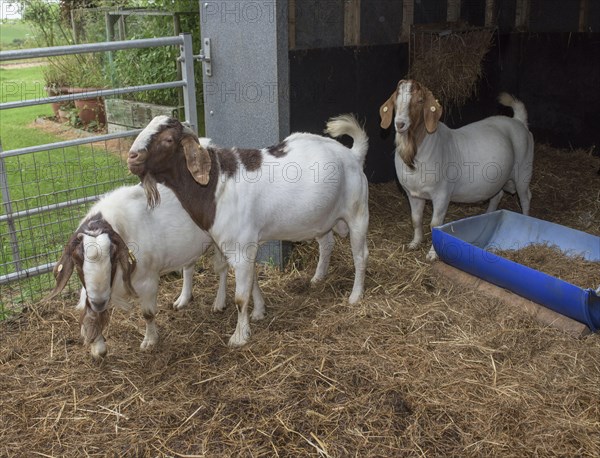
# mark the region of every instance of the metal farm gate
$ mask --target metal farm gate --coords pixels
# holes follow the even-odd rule
[[[138,129],[3,151],[0,144],[0,318],[9,310],[23,304],[40,299],[46,291],[54,285],[51,271],[66,242],[91,203],[107,192],[123,184],[137,182],[137,178],[128,174],[125,156],[110,151],[109,143],[138,135]],[[181,80],[142,85],[0,103],[0,115],[8,115],[4,110],[30,106],[162,89],[183,88],[184,112],[186,120],[196,132],[198,131],[192,45],[192,35],[183,33],[179,36],[0,52],[0,62],[32,58],[166,46],[180,46]]]

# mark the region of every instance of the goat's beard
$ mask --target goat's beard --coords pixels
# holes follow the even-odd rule
[[[146,195],[149,208],[153,208],[160,204],[160,194],[157,187],[157,182],[155,178],[150,174],[146,174],[142,180],[142,184]]]
[[[80,319],[81,334],[84,339],[84,344],[88,345],[95,341],[102,333],[108,324],[110,315],[108,309],[106,309],[101,312],[94,312],[87,303],[81,314]]]
[[[414,162],[415,160],[417,148],[415,139],[410,129],[406,132],[401,134],[397,132],[395,137],[396,151],[400,156],[405,164],[411,169],[415,168]]]

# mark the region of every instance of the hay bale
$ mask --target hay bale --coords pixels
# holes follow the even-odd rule
[[[408,76],[425,84],[447,109],[449,105],[460,107],[472,96],[477,93],[477,84],[483,74],[482,62],[484,57],[492,46],[494,30],[485,28],[461,28],[454,30],[450,28],[437,29],[415,27],[411,40],[411,61]]]

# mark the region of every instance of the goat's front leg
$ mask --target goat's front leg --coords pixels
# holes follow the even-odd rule
[[[226,296],[227,280],[228,264],[226,259],[223,255],[221,251],[215,248],[214,258],[213,259],[215,272],[219,274],[219,288],[212,309],[215,312],[219,312],[224,310],[226,306]],[[254,275],[254,280],[252,290],[252,296],[254,304],[252,316],[252,320],[260,320],[264,318],[265,314],[265,302],[260,288],[258,284],[257,275]]]
[[[75,308],[80,311],[84,310],[84,309],[86,305],[87,294],[85,288],[86,287],[82,287],[80,291],[80,297],[78,303]]]
[[[152,279],[147,279],[148,282],[152,281],[153,282],[152,286],[148,288],[140,298],[143,318],[145,319],[146,325],[145,335],[140,347],[141,350],[146,351],[151,350],[158,342],[159,338],[155,318],[157,311],[157,302],[158,284],[159,278],[157,277]]]
[[[316,239],[319,245],[319,259],[317,267],[314,275],[311,280],[311,284],[315,284],[322,280],[325,276],[327,272],[331,256],[335,242],[333,233],[332,229],[324,235]]]
[[[177,300],[173,304],[173,310],[180,310],[187,306],[193,297],[192,293],[193,285],[193,277],[195,269],[195,260],[194,262],[184,267],[183,272],[183,283],[182,290]]]
[[[257,252],[258,244],[249,244],[244,246],[244,255],[232,262],[235,272],[235,302],[238,313],[238,318],[236,328],[229,341],[229,346],[234,347],[238,347],[246,344],[251,336],[251,332],[248,311],[249,299],[255,284],[254,280],[255,276],[255,261]],[[258,287],[254,288],[259,291]]]
[[[414,232],[413,239],[408,246],[411,250],[417,249],[422,242],[424,238],[423,227],[423,214],[426,200],[421,198],[411,196],[409,192],[407,192],[409,202],[411,210],[411,218]]]
[[[433,211],[431,223],[430,227],[432,229],[443,224],[448,207],[450,201],[449,194],[445,193],[444,194],[440,194],[434,197],[432,201],[433,207]],[[427,261],[433,261],[437,259],[437,254],[432,244],[426,258]]]
[[[213,271],[219,275],[219,285],[216,297],[213,303],[212,310],[214,312],[220,312],[224,310],[226,306],[226,295],[228,266],[227,260],[221,251],[215,246],[213,257]]]

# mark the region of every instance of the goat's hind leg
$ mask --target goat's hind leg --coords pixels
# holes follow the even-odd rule
[[[489,213],[494,211],[497,209],[500,202],[505,192],[501,189],[499,192],[490,199],[486,213]]]
[[[254,276],[252,292],[253,305],[253,309],[251,317],[252,321],[258,321],[264,319],[265,315],[265,301],[262,292],[258,283],[258,276],[255,271]]]
[[[349,298],[349,303],[354,304],[361,300],[363,292],[369,251],[368,251],[366,235],[367,235],[369,217],[368,208],[365,206],[354,219],[354,221],[348,223],[350,230],[350,240],[355,269],[355,277],[352,292]]]
[[[319,259],[317,267],[314,275],[311,280],[311,284],[315,284],[324,279],[328,269],[331,256],[335,242],[333,232],[331,229],[329,232],[320,237],[316,239],[319,245]]]
[[[184,267],[183,272],[183,283],[182,290],[177,300],[173,304],[173,310],[180,310],[187,306],[193,297],[192,293],[193,283],[193,277],[195,270],[195,260],[194,262]]]
[[[514,180],[517,194],[520,202],[522,212],[524,215],[528,215],[530,210],[530,203],[532,195],[530,190],[530,186],[533,170],[533,166],[534,144],[532,135],[529,132],[528,141],[526,146],[527,152],[525,157],[529,159],[524,159],[519,163],[517,165],[517,171],[518,173]]]

